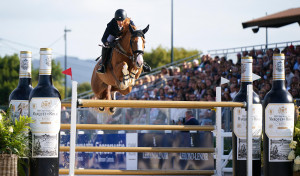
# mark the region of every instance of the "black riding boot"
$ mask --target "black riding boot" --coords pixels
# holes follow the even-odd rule
[[[104,74],[106,70],[105,68],[107,57],[109,55],[107,55],[109,48],[107,48],[103,47],[102,50],[102,59],[99,65],[99,67],[97,71],[97,73],[102,74]]]
[[[150,72],[151,71],[151,67],[145,62],[143,64],[143,71],[146,72]]]

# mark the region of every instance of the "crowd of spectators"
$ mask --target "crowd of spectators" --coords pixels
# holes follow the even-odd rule
[[[228,79],[230,82],[221,86],[222,88],[222,101],[232,101],[238,92],[241,84],[241,58],[247,56],[252,56],[253,60],[253,72],[261,77],[261,79],[254,81],[253,84],[254,91],[259,95],[262,101],[266,93],[272,88],[272,79],[273,65],[272,58],[274,53],[285,53],[286,85],[287,89],[294,98],[300,98],[299,94],[300,86],[299,80],[300,76],[300,45],[295,46],[291,45],[285,48],[281,51],[277,48],[265,50],[258,50],[244,51],[241,53],[237,53],[237,61],[235,64],[230,58],[228,61],[226,57],[203,55],[201,58],[195,59],[190,62],[184,62],[179,66],[172,66],[168,68],[162,68],[160,73],[157,74],[147,75],[137,80],[132,92],[126,96],[120,96],[119,99],[142,100],[182,101],[215,101],[216,87],[220,85],[221,77]]]

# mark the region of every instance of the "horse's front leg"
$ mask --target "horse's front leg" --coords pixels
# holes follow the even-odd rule
[[[123,79],[120,83],[120,86],[119,86],[121,90],[126,90],[124,89],[128,88],[129,84],[129,75],[128,66],[126,62],[123,62],[122,72],[123,74]]]
[[[115,113],[117,108],[115,107],[110,107],[109,110],[110,112],[108,113],[113,114]],[[111,98],[112,100],[116,100],[116,91],[112,92],[111,93]]]
[[[132,68],[130,72],[129,86],[131,86],[131,87],[135,85],[136,75],[138,73],[138,69],[136,69]]]

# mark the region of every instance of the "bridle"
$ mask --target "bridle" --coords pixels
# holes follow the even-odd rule
[[[139,54],[144,54],[144,51],[142,50],[133,50],[132,43],[132,38],[138,37],[142,37],[144,40],[145,37],[143,33],[141,32],[143,31],[137,31],[133,34],[132,35],[130,40],[130,44],[133,55],[136,54],[137,54],[136,58]]]
[[[142,31],[138,30],[136,31],[132,34],[131,33],[130,43],[130,47],[132,54],[127,54],[127,53],[123,47],[121,46],[119,42],[117,42],[117,47],[114,48],[117,52],[128,58],[133,62],[136,60],[137,60],[138,55],[142,54],[143,56],[144,52],[143,50],[133,50],[133,44],[132,39],[136,37],[142,37],[144,39],[145,37]],[[136,57],[135,55],[136,53]]]

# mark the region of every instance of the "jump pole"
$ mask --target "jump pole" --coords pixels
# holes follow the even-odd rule
[[[72,81],[72,93],[71,110],[71,125],[70,134],[71,132],[70,141],[70,155],[69,159],[70,163],[69,168],[69,176],[74,176],[75,172],[74,173],[75,165],[75,154],[76,136],[76,128],[77,110],[77,86],[78,82],[74,81]]]
[[[217,130],[216,137],[216,146],[217,150],[216,159],[216,174],[219,176],[223,175],[222,174],[222,159],[223,151],[221,131],[221,121],[222,123],[221,114],[221,107],[217,107],[216,110],[216,126]],[[221,102],[221,87],[216,87],[216,102]]]
[[[253,121],[252,117],[252,113],[253,97],[253,86],[251,85],[247,85],[247,176],[252,176],[252,141],[252,121]]]
[[[142,100],[137,101],[121,100],[96,100],[82,99],[78,99],[78,106],[81,107],[113,107],[134,108],[177,108],[204,109],[208,109],[216,107],[246,107],[246,104],[242,102],[221,102],[195,101],[164,101]]]

